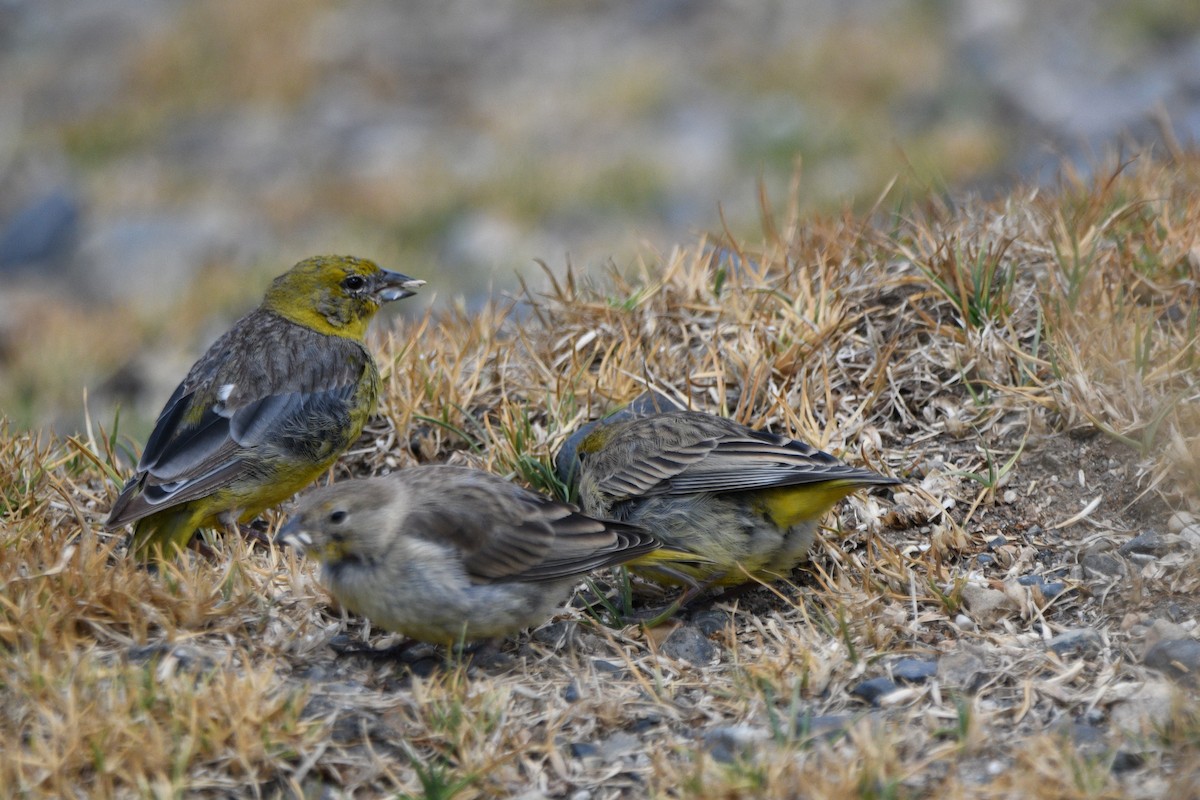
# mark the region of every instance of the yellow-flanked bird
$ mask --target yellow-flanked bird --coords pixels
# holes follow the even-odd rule
[[[365,344],[366,329],[382,303],[410,296],[425,282],[382,269],[369,260],[345,256],[323,256],[306,259],[273,281],[261,305],[223,334],[195,364],[165,405],[147,442],[136,471],[115,501],[105,526],[135,525],[129,551],[140,558],[169,556],[186,546],[197,529],[245,522],[286,499],[316,479],[356,440],[374,409],[380,389],[379,372]]]
[[[753,580],[768,581],[783,577],[807,557],[821,517],[842,498],[861,487],[898,484],[902,481],[842,463],[831,455],[798,440],[749,428],[732,420],[697,411],[679,410],[638,415],[596,425],[576,446],[579,503],[586,514],[633,523],[653,533],[665,548],[627,565],[633,572],[668,585],[729,586]],[[663,555],[677,552],[693,554],[696,560],[673,560]]]
[[[583,574],[649,553],[659,546],[655,538],[635,525],[586,517],[573,506],[546,498],[494,475],[469,468],[437,465],[409,468],[386,477],[347,481],[316,489],[301,498],[297,510],[276,536],[278,542],[297,546],[322,564],[321,580],[342,605],[383,628],[430,643],[453,644],[463,640],[498,638],[545,621],[562,605]]]

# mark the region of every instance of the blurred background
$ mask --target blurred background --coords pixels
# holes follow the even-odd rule
[[[1200,2],[1185,0],[448,0],[0,0],[0,411],[16,428],[50,426],[68,434],[81,425],[84,387],[93,417],[108,424],[119,405],[123,431],[140,438],[188,366],[231,321],[257,304],[269,280],[308,254],[347,251],[430,281],[423,293],[390,313],[419,314],[432,305],[473,304],[516,285],[518,272],[538,284],[540,258],[556,273],[622,268],[723,227],[752,240],[761,232],[760,184],[778,210],[791,201],[812,212],[869,208],[895,177],[899,196],[970,192],[993,195],[1018,182],[1050,183],[1066,162],[1086,173],[1124,154],[1193,145],[1200,133]]]

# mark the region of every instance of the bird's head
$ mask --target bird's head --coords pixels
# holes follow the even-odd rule
[[[383,303],[411,296],[425,282],[399,273],[382,269],[372,261],[348,256],[316,256],[300,262],[287,272],[275,279],[265,296],[264,307],[292,321],[321,333],[362,340],[372,318]]]
[[[286,524],[274,536],[277,543],[299,548],[308,556],[322,563],[335,564],[348,561],[377,562],[387,551],[399,527],[403,494],[393,480],[378,478],[343,482],[314,490],[304,495]]]

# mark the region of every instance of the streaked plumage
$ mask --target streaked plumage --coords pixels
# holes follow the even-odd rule
[[[701,412],[681,410],[639,416],[597,426],[577,444],[579,501],[585,513],[634,523],[652,532],[668,550],[696,554],[702,561],[690,563],[648,559],[629,563],[631,570],[664,583],[678,584],[680,572],[703,584],[732,585],[753,579],[768,580],[786,575],[808,555],[819,520],[839,499],[864,486],[897,484],[901,481],[844,464],[831,455],[798,440],[752,429],[728,419]]]
[[[131,552],[142,558],[184,547],[197,529],[248,521],[267,508],[282,502],[324,472],[360,434],[379,394],[379,374],[364,340],[368,324],[382,303],[409,296],[424,282],[384,270],[364,259],[332,256],[307,259],[274,281],[260,307],[238,321],[195,364],[167,402],[145,446],[136,471],[115,501],[106,524],[111,528],[134,522]]]
[[[441,465],[410,468],[385,477],[338,483],[306,494],[288,523],[278,532],[277,541],[297,546],[322,563],[321,581],[341,604],[386,629],[424,641],[447,644],[463,640],[500,637],[543,622],[559,608],[585,573],[653,552],[659,544],[645,531],[626,523],[592,519],[570,505],[549,499],[488,473],[466,468]]]

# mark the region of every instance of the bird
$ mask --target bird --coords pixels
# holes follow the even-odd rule
[[[368,619],[377,626],[426,643],[450,645],[473,640],[495,640],[546,621],[560,607],[585,573],[652,553],[659,545],[656,539],[636,525],[587,517],[572,505],[532,492],[496,475],[478,469],[446,465],[410,466],[387,476],[338,482],[307,492],[274,540],[298,548],[321,564],[320,580],[342,606]]]
[[[820,518],[841,499],[860,488],[900,484],[900,480],[846,464],[801,440],[753,429],[732,420],[701,411],[677,409],[656,413],[642,412],[596,426],[576,444],[574,464],[562,463],[560,469],[575,469],[578,501],[585,514],[641,525],[664,545],[657,559],[634,560],[625,565],[636,574],[667,586],[690,585],[689,591],[754,582],[770,582],[788,574],[808,556]],[[662,553],[689,553],[693,558],[672,561]]]
[[[109,530],[133,523],[129,552],[141,560],[166,558],[185,548],[198,528],[233,527],[286,500],[320,476],[357,439],[376,404],[381,384],[378,368],[364,341],[368,325],[383,303],[411,296],[424,282],[357,257],[328,255],[306,258],[272,281],[260,306],[236,322],[192,367],[165,404],[144,447],[138,465],[113,504],[105,525]]]

